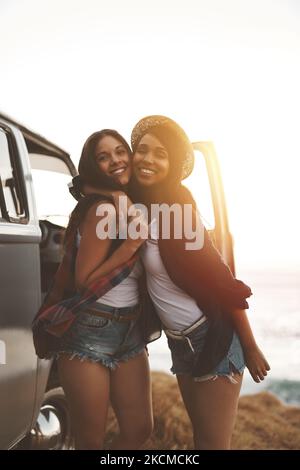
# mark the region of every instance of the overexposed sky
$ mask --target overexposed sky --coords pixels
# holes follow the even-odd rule
[[[299,130],[300,98],[300,1],[294,0],[104,0],[0,0],[0,109],[71,152],[74,162],[78,161],[83,142],[90,133],[104,127],[115,127],[128,139],[133,125],[142,117],[149,114],[165,114],[177,120],[185,129],[192,140],[212,140],[216,147],[222,170],[232,231],[235,239],[237,264],[244,267],[300,268],[300,226],[299,217],[300,187],[300,134]]]

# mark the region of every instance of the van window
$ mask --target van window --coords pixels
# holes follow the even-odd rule
[[[21,183],[21,179],[18,173],[17,156],[13,150],[14,148],[11,137],[6,130],[0,127],[0,206],[0,217],[15,223],[22,223],[26,222],[25,206],[23,196],[22,198]]]
[[[36,197],[36,204],[38,216],[40,220],[47,220],[57,225],[66,227],[68,223],[70,214],[74,208],[76,202],[70,194],[67,186],[72,177],[68,168],[64,161],[52,156],[29,153],[34,190]]]

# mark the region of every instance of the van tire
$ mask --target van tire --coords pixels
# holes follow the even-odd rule
[[[32,450],[69,450],[74,449],[74,441],[72,432],[70,415],[66,398],[63,389],[60,387],[59,387],[46,391],[40,410],[37,421],[35,425],[29,434],[22,443],[22,448]]]

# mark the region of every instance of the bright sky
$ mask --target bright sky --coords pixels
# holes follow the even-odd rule
[[[177,120],[187,132],[191,140],[213,140],[219,157],[227,199],[231,229],[235,239],[237,264],[243,267],[300,268],[300,228],[299,215],[300,189],[300,147],[299,130],[300,96],[300,0],[125,0],[0,0],[0,45],[1,53],[0,96],[1,110],[68,150],[77,164],[83,142],[90,133],[104,127],[115,127],[128,139],[133,125],[142,117],[149,114],[165,114]]]

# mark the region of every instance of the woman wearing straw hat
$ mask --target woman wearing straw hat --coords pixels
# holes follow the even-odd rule
[[[151,236],[142,247],[142,258],[146,270],[148,291],[167,337],[173,363],[171,370],[176,376],[183,399],[193,427],[195,449],[229,449],[236,413],[243,371],[246,364],[254,380],[258,382],[264,378],[270,368],[255,341],[244,309],[249,307],[246,300],[251,294],[250,288],[234,277],[210,239],[197,214],[195,203],[189,191],[181,184],[181,180],[189,175],[193,166],[193,149],[185,133],[177,123],[164,116],[148,116],[139,121],[132,131],[131,143],[134,154],[133,160],[132,195],[134,201],[145,204],[150,212],[153,204],[179,205],[183,210],[186,204],[191,208],[192,223],[197,226],[203,237],[201,247],[186,250],[188,240],[184,236],[180,238],[175,237],[176,223],[170,230],[171,237],[164,237],[159,218],[151,219]]]

